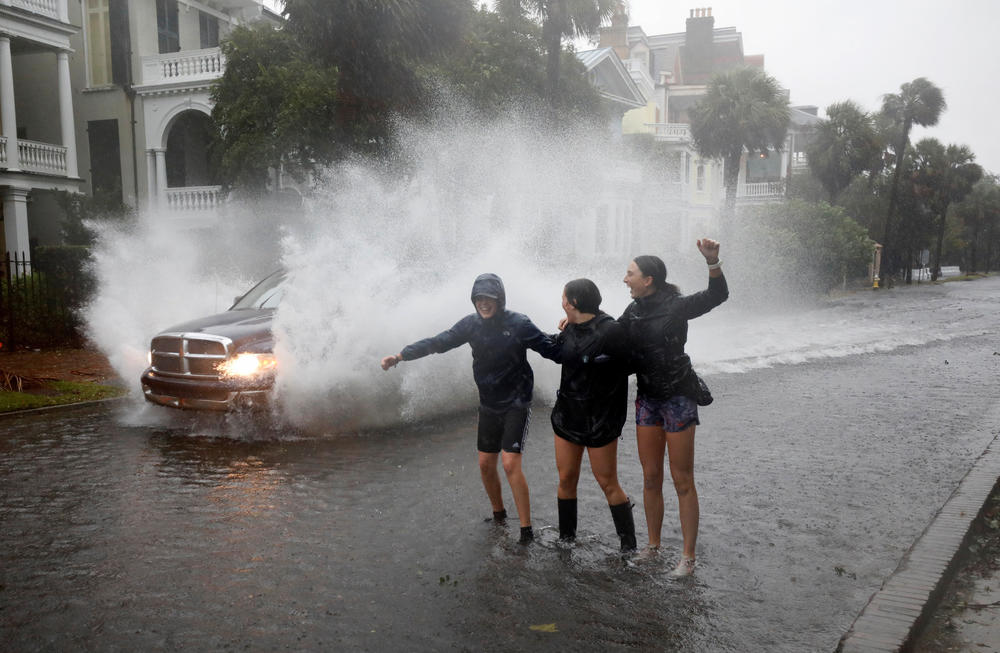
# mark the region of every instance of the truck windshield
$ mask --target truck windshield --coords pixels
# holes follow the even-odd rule
[[[230,310],[260,309],[277,308],[283,293],[283,285],[287,275],[282,269],[265,278],[242,297],[237,300]]]

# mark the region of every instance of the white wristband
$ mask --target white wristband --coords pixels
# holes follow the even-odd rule
[[[721,267],[721,260],[717,260],[717,262],[713,264],[708,264],[708,270],[713,270],[720,269]]]

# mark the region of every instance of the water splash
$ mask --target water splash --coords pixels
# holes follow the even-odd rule
[[[274,323],[280,367],[276,390],[278,410],[284,421],[311,433],[360,431],[472,408],[476,402],[468,347],[405,364],[383,373],[378,360],[415,340],[446,329],[473,309],[469,296],[473,279],[482,272],[495,272],[505,280],[509,309],[528,314],[542,330],[554,332],[560,316],[561,287],[568,280],[586,275],[599,283],[607,312],[618,316],[630,300],[620,278],[632,255],[656,252],[667,260],[671,279],[689,293],[705,287],[704,263],[692,242],[680,242],[680,234],[692,233],[679,206],[666,212],[677,217],[657,222],[642,212],[657,203],[656,170],[641,170],[625,160],[622,143],[586,133],[550,133],[531,120],[515,115],[488,125],[447,114],[432,127],[399,126],[406,165],[350,161],[326,171],[317,191],[299,212],[257,210],[231,204],[215,225],[196,231],[177,230],[166,216],[147,216],[135,230],[101,229],[94,257],[100,292],[85,314],[89,334],[123,377],[137,386],[151,336],[170,325],[228,308],[230,300],[280,264],[288,270],[290,280]],[[884,313],[861,304],[814,308],[760,305],[748,280],[764,266],[780,265],[780,254],[743,252],[723,242],[723,256],[734,300],[692,324],[689,351],[701,373],[741,372],[760,367],[888,349],[942,337],[940,330],[886,322]],[[532,354],[537,398],[550,402],[558,385],[559,367]],[[770,297],[792,296],[769,286]]]

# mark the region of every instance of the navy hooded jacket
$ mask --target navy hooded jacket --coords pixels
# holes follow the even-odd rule
[[[481,405],[490,409],[499,410],[530,405],[533,388],[533,373],[526,357],[526,349],[530,348],[547,358],[553,358],[558,348],[552,338],[540,331],[527,316],[506,309],[505,289],[498,275],[487,273],[476,278],[470,298],[481,296],[493,297],[498,303],[497,313],[489,319],[484,319],[476,312],[463,318],[448,330],[406,346],[401,352],[402,360],[407,361],[417,359],[433,353],[443,353],[467,343],[471,345],[473,360],[473,375],[479,391]]]

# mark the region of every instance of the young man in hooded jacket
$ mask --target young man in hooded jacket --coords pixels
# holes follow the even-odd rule
[[[527,545],[532,539],[529,491],[522,469],[521,458],[528,429],[533,388],[533,373],[525,355],[529,347],[548,359],[556,355],[557,346],[551,338],[539,330],[527,316],[506,309],[505,291],[501,278],[494,274],[488,273],[476,277],[470,296],[477,312],[463,318],[448,330],[406,346],[400,353],[381,359],[382,369],[389,370],[400,362],[414,360],[433,353],[443,353],[467,343],[472,347],[473,373],[480,397],[478,432],[479,465],[484,487],[492,505],[495,521],[503,521],[506,517],[497,466],[500,457],[517,509],[521,527],[520,542]]]

